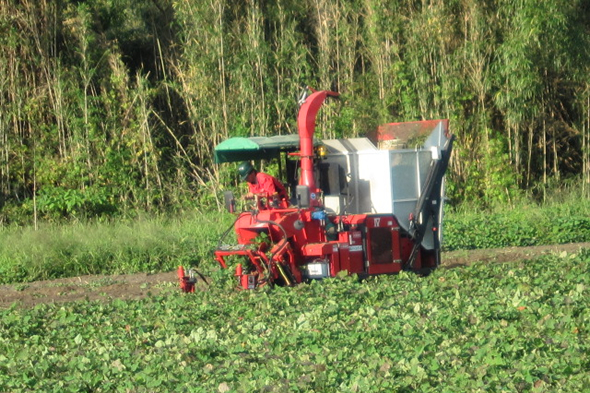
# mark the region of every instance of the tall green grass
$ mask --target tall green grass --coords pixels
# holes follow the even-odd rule
[[[181,264],[191,266],[199,266],[205,260],[210,258],[220,236],[233,222],[233,218],[230,214],[210,213],[195,213],[179,217],[155,217],[106,223],[44,224],[35,231],[32,227],[20,228],[11,228],[0,231],[0,283],[22,282],[90,274],[110,274],[169,271]]]

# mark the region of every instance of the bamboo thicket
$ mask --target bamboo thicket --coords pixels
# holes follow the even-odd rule
[[[29,221],[34,217],[48,218],[124,214],[134,211],[180,209],[187,205],[216,206],[222,189],[238,185],[231,165],[213,164],[213,147],[227,137],[294,133],[298,96],[304,86],[340,91],[342,97],[321,108],[317,135],[321,137],[357,137],[386,122],[449,118],[457,141],[449,175],[449,193],[454,204],[469,200],[485,203],[510,203],[523,191],[545,198],[546,192],[567,182],[582,181],[586,191],[590,188],[590,11],[587,2],[559,0],[442,1],[390,0],[296,0],[260,1],[119,0],[59,1],[0,0],[0,189],[3,221]]]

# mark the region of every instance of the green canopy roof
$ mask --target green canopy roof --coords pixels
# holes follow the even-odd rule
[[[291,152],[299,150],[299,135],[280,135],[282,136],[260,137],[235,137],[224,141],[215,147],[214,154],[215,163],[231,162],[250,160],[271,159],[279,156],[281,152]]]

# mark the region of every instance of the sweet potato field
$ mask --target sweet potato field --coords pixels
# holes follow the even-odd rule
[[[395,276],[379,276],[361,282],[354,277],[340,277],[295,287],[243,291],[235,290],[228,271],[217,271],[210,285],[201,282],[196,294],[182,295],[173,285],[141,300],[82,301],[58,304],[40,304],[33,308],[13,308],[0,310],[0,391],[92,392],[380,392],[581,392],[590,390],[590,293],[588,280],[590,251],[584,250],[571,254],[549,255],[531,261],[480,264],[452,269],[442,268],[426,277],[405,273]]]

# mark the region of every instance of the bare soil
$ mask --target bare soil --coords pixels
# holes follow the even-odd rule
[[[21,284],[0,285],[0,308],[7,308],[14,304],[18,307],[28,307],[43,303],[57,303],[84,300],[101,300],[119,299],[128,300],[139,299],[159,293],[165,288],[178,287],[178,281],[176,271],[163,273],[151,274],[146,273],[108,276],[101,275],[84,276]],[[528,260],[547,254],[577,253],[584,248],[590,248],[590,243],[577,243],[573,244],[529,247],[514,247],[499,249],[476,250],[447,252],[442,255],[442,268],[455,268],[469,265],[474,262],[495,263],[501,263]]]

